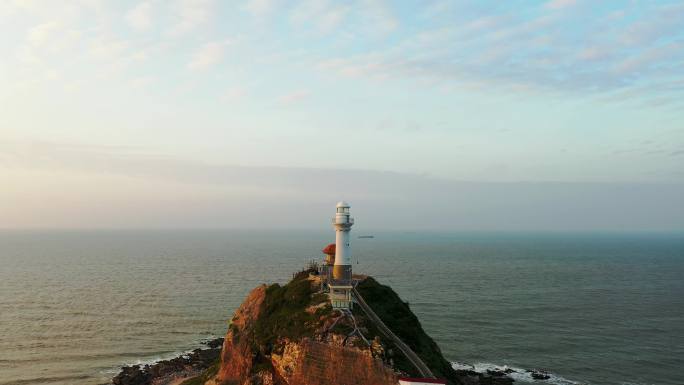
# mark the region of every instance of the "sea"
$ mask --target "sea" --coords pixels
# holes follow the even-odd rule
[[[684,235],[652,233],[437,233],[386,231],[373,233],[374,238],[352,238],[354,271],[374,276],[382,283],[390,285],[410,306],[429,335],[436,340],[446,358],[457,367],[472,367],[478,370],[506,366],[519,372],[513,375],[517,384],[569,384],[684,385]],[[106,383],[123,365],[152,363],[193,349],[209,338],[224,335],[233,312],[252,288],[263,283],[284,282],[310,261],[322,259],[321,249],[335,238],[332,231],[194,230],[0,231],[0,385],[30,384],[77,385]],[[543,369],[552,376],[547,380],[533,380],[526,370]]]

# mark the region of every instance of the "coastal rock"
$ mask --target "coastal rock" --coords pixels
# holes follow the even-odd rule
[[[285,285],[259,286],[250,293],[233,317],[224,341],[219,368],[215,376],[206,381],[205,385],[233,384],[238,385],[320,385],[327,384],[350,385],[397,385],[399,375],[419,377],[416,369],[358,308],[350,315],[331,309],[325,294],[318,292],[320,285],[319,277],[304,271],[295,275],[292,281]],[[368,277],[356,286],[372,308],[425,362],[438,377],[447,379],[449,384],[470,385],[508,385],[512,383],[511,378],[471,373],[460,373],[451,368],[432,339],[424,332],[418,320],[406,304],[389,288]]]
[[[506,374],[501,371],[497,370],[493,370],[490,369],[486,370],[486,373],[492,376],[497,377],[505,376]]]
[[[367,346],[360,348],[358,338],[350,338],[346,335],[353,324],[332,310],[327,302],[327,297],[316,292],[320,284],[315,276],[311,277],[307,274],[299,277],[283,287],[276,285],[269,287],[261,286],[254,289],[236,312],[224,342],[220,368],[217,374],[210,383],[215,384],[231,383],[243,385],[271,384],[278,385],[316,385],[324,383],[378,385],[395,385],[397,381],[394,371],[385,365],[381,359],[375,358]]]
[[[303,352],[301,344],[291,342],[287,341],[285,345],[282,354],[271,354],[271,360],[273,367],[286,381],[291,382],[302,356]]]
[[[473,370],[456,370],[458,380],[461,385],[509,385],[513,384],[514,380],[503,373],[503,375],[494,375],[487,373],[480,373]]]
[[[263,383],[263,377],[251,375],[259,373],[255,361],[259,352],[252,344],[252,340],[249,336],[254,328],[255,323],[261,313],[262,305],[265,298],[266,284],[253,289],[233,317],[224,341],[221,354],[221,363],[215,379],[216,383],[229,383],[249,385],[257,385]]]
[[[222,342],[212,341],[208,343],[209,349],[196,350],[189,354],[149,366],[126,367],[113,381],[114,385],[166,385],[171,383],[185,385],[396,385],[399,377],[420,377],[421,373],[392,338],[400,338],[436,377],[446,379],[449,385],[510,385],[514,381],[504,373],[478,373],[471,370],[454,370],[442,354],[436,343],[426,334],[416,316],[391,288],[380,284],[371,277],[363,277],[356,288],[375,315],[371,318],[359,307],[348,313],[332,309],[325,294],[320,292],[320,277],[305,270],[295,275],[287,285],[262,285],[252,290],[233,316],[226,335]],[[378,317],[397,336],[391,338],[375,324]]]
[[[212,366],[218,359],[223,343],[224,338],[219,338],[206,342],[208,349],[196,349],[191,352],[169,360],[163,360],[151,365],[136,365],[123,367],[119,374],[112,379],[112,384],[117,385],[138,385],[165,384],[176,378],[187,377],[198,374]]]
[[[151,377],[149,373],[142,369],[139,364],[122,368],[121,372],[111,380],[114,385],[144,385],[149,384]]]
[[[550,378],[550,375],[544,371],[540,370],[528,370],[533,379],[538,380],[545,380]]]

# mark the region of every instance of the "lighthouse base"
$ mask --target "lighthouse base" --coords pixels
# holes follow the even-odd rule
[[[333,265],[333,274],[332,276],[334,280],[344,282],[351,282],[352,278],[352,265],[339,265],[335,264],[337,265]]]
[[[329,296],[331,304],[334,309],[352,309],[352,305],[353,305],[351,292],[353,287],[350,285],[341,285],[329,284]]]

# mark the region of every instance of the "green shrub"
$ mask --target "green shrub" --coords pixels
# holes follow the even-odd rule
[[[311,283],[308,279],[308,273],[303,272],[296,275],[294,279],[284,286],[273,284],[266,289],[265,298],[261,310],[261,314],[256,322],[254,330],[254,341],[257,346],[264,346],[273,345],[278,338],[288,338],[294,340],[307,336],[312,336],[317,320],[316,315],[307,313],[305,309],[311,305],[314,291]],[[321,301],[321,296],[314,296],[314,300]]]
[[[420,357],[436,376],[446,378],[452,381],[457,381],[456,374],[450,364],[443,356],[439,348],[432,338],[426,334],[417,318],[410,309],[408,303],[402,301],[400,297],[388,286],[379,284],[374,278],[368,277],[357,286],[357,290],[372,309],[390,329]],[[413,366],[394,345],[388,344],[394,351],[394,359],[396,367],[409,373],[415,373]],[[378,330],[372,330],[375,334]],[[387,341],[383,337],[383,342]]]

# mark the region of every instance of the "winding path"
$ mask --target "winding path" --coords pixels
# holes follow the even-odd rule
[[[399,348],[408,360],[413,364],[423,377],[428,378],[436,378],[426,364],[421,360],[415,352],[390,330],[365,301],[355,287],[352,291],[354,297],[363,310],[376,325],[381,332],[388,338],[392,340],[397,348]]]

